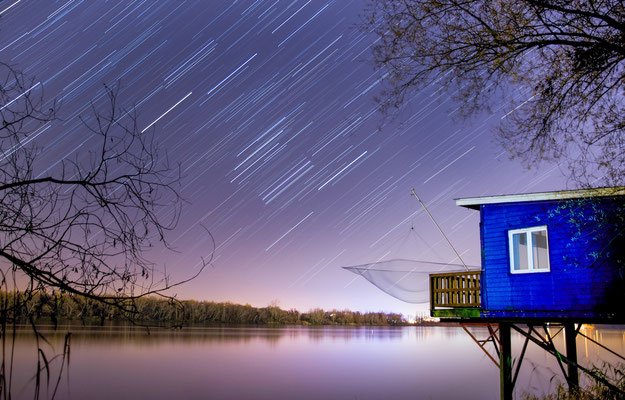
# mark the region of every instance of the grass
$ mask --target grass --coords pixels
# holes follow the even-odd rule
[[[602,400],[606,399],[615,400],[625,400],[625,364],[619,364],[615,366],[607,364],[602,368],[594,368],[593,372],[613,384],[616,388],[611,388],[593,379],[589,384],[574,391],[570,391],[567,385],[560,383],[557,385],[555,393],[541,396],[532,395],[525,393],[523,397],[524,400]]]

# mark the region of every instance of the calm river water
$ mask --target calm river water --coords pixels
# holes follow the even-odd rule
[[[388,328],[378,327],[279,327],[216,327],[186,328],[181,331],[153,330],[149,335],[141,328],[125,326],[90,327],[70,326],[72,332],[69,364],[61,378],[56,398],[65,399],[453,399],[497,399],[499,394],[499,375],[496,367],[461,328],[444,326]],[[517,398],[524,391],[537,394],[554,389],[554,376],[561,377],[557,363],[531,343],[517,383]],[[25,332],[16,335],[12,385],[13,399],[32,398],[36,356],[34,336]],[[625,329],[587,326],[582,331],[588,336],[599,340],[621,354],[625,354]],[[616,358],[585,339],[578,338],[579,362],[586,365],[616,362]],[[43,331],[53,348],[44,343],[48,359],[63,348],[63,335],[44,327]],[[46,389],[44,373],[41,399],[52,394],[60,362],[58,358],[53,361],[50,389]],[[521,336],[513,336],[513,357],[519,355],[522,345]],[[471,330],[478,336],[485,336],[486,329],[475,327]],[[560,349],[564,348],[562,335],[558,335],[555,344]]]

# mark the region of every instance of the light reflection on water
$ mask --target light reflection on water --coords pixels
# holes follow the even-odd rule
[[[173,398],[196,399],[435,399],[484,399],[497,398],[499,394],[499,371],[460,327],[319,327],[197,327],[180,330],[151,329],[149,335],[144,328],[122,325],[90,327],[73,325],[55,332],[49,327],[41,327],[42,331],[58,353],[62,349],[63,335],[67,328],[72,332],[69,372],[61,381],[58,398],[88,399],[133,398],[168,399]],[[517,383],[517,394],[524,390],[539,394],[553,387],[553,376],[560,377],[559,368],[554,360],[531,343]],[[36,351],[32,334],[25,328],[16,337],[16,349],[13,391],[17,398],[32,398],[32,383],[26,382],[33,376],[36,365]],[[625,353],[625,331],[613,328],[589,328],[582,330],[586,335],[599,340],[621,354]],[[579,361],[583,364],[609,362],[614,363],[616,358],[582,338],[578,338]],[[523,344],[521,336],[514,335],[513,340],[513,357],[517,356]],[[486,338],[486,329],[479,327],[471,327],[476,336]],[[554,340],[557,347],[563,350],[563,338],[561,334]]]

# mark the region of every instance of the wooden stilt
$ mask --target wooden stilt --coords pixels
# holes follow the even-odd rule
[[[579,378],[577,365],[577,357],[576,338],[577,332],[575,328],[574,323],[564,323],[565,331],[566,353],[566,358],[572,362],[567,364],[568,376],[568,380],[569,390],[573,392],[577,391],[579,384]]]
[[[511,333],[510,323],[499,323],[500,347],[500,378],[501,400],[512,400],[513,396],[512,373],[511,350],[511,338],[510,331]]]

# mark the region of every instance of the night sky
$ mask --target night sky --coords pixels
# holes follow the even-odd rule
[[[313,307],[412,313],[426,308],[401,302],[340,267],[396,258],[459,262],[410,192],[413,186],[468,264],[479,265],[478,213],[455,206],[453,198],[562,189],[567,185],[558,166],[545,164],[528,171],[510,158],[495,141],[493,128],[509,110],[500,109],[465,121],[456,116],[458,105],[434,83],[411,95],[398,117],[390,118],[381,115],[373,98],[381,90],[380,74],[372,64],[370,47],[375,38],[359,29],[366,8],[363,1],[272,0],[266,1],[11,1],[0,1],[0,60],[24,72],[48,101],[57,100],[59,120],[32,140],[42,148],[42,167],[54,169],[60,160],[88,150],[91,139],[77,117],[89,118],[89,102],[103,97],[105,85],[120,85],[119,105],[128,109],[136,106],[140,130],[152,131],[172,162],[181,162],[183,175],[180,193],[186,201],[178,228],[168,236],[176,252],[157,249],[151,254],[177,280],[193,274],[213,247],[203,227],[211,231],[218,246],[212,263],[196,280],[176,290],[178,298],[237,302],[265,306],[273,302],[286,309],[294,307],[304,312]]]

